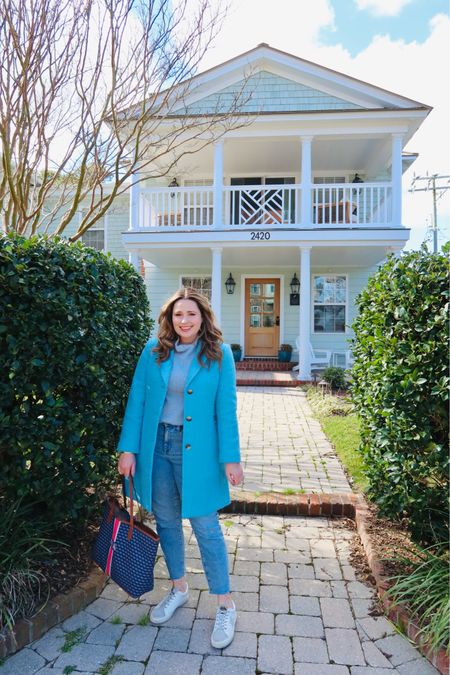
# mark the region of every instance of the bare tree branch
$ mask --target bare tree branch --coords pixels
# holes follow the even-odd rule
[[[29,235],[39,230],[61,235],[87,200],[89,205],[72,240],[76,240],[103,216],[117,197],[128,189],[131,178],[143,171],[155,178],[168,174],[182,156],[199,151],[231,128],[244,124],[238,110],[246,98],[243,86],[225,112],[220,105],[207,116],[186,114],[186,101],[196,81],[192,79],[205,52],[217,35],[227,9],[214,10],[209,0],[0,0],[0,44],[2,55],[0,62],[0,207],[3,229]],[[108,190],[104,190],[104,180],[109,177]]]

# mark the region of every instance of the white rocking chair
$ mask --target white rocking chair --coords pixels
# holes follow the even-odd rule
[[[312,370],[322,370],[326,368],[330,365],[331,357],[331,350],[314,350],[310,342],[309,341],[310,359],[310,365]],[[296,347],[299,353],[299,361],[300,359],[300,341],[298,337],[296,339]],[[293,371],[299,371],[299,364],[293,367]]]

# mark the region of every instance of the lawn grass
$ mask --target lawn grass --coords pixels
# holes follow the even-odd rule
[[[356,413],[352,413],[345,416],[327,415],[319,416],[319,420],[325,434],[333,445],[340,460],[346,470],[351,476],[356,486],[363,492],[367,489],[368,483],[364,475],[361,457],[357,451],[360,442],[359,427],[359,421]]]
[[[307,397],[315,415],[321,424],[323,431],[334,447],[337,455],[345,469],[352,479],[356,487],[363,492],[367,490],[368,483],[364,475],[362,459],[357,450],[360,443],[359,422],[357,415],[353,412],[351,403],[346,399],[330,394],[323,396],[312,387],[307,390]]]

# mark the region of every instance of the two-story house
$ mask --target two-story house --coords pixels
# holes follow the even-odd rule
[[[276,356],[281,342],[299,346],[299,380],[311,379],[310,348],[330,350],[332,364],[344,365],[355,309],[354,300],[378,264],[391,252],[400,251],[410,235],[402,220],[402,175],[416,157],[402,150],[431,110],[428,106],[262,44],[252,50],[192,78],[183,106],[172,112],[167,124],[181,123],[184,116],[213,116],[243,89],[247,95],[240,111],[244,124],[235,126],[216,142],[193,154],[186,154],[166,181],[137,183],[131,187],[129,229],[122,234],[122,243],[136,265],[139,258],[145,260],[149,299],[155,314],[164,300],[181,285],[193,285],[209,295],[227,342],[241,343],[245,356],[262,357]]]

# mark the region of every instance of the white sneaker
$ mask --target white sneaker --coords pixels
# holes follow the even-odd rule
[[[232,641],[234,637],[235,627],[237,615],[235,606],[233,604],[233,608],[228,608],[224,606],[220,606],[217,610],[214,628],[211,637],[211,643],[213,647],[220,649],[229,645]]]
[[[150,614],[150,619],[153,624],[160,624],[164,623],[170,619],[178,607],[183,605],[188,601],[188,586],[185,592],[177,590],[173,587],[169,593],[153,608]]]

